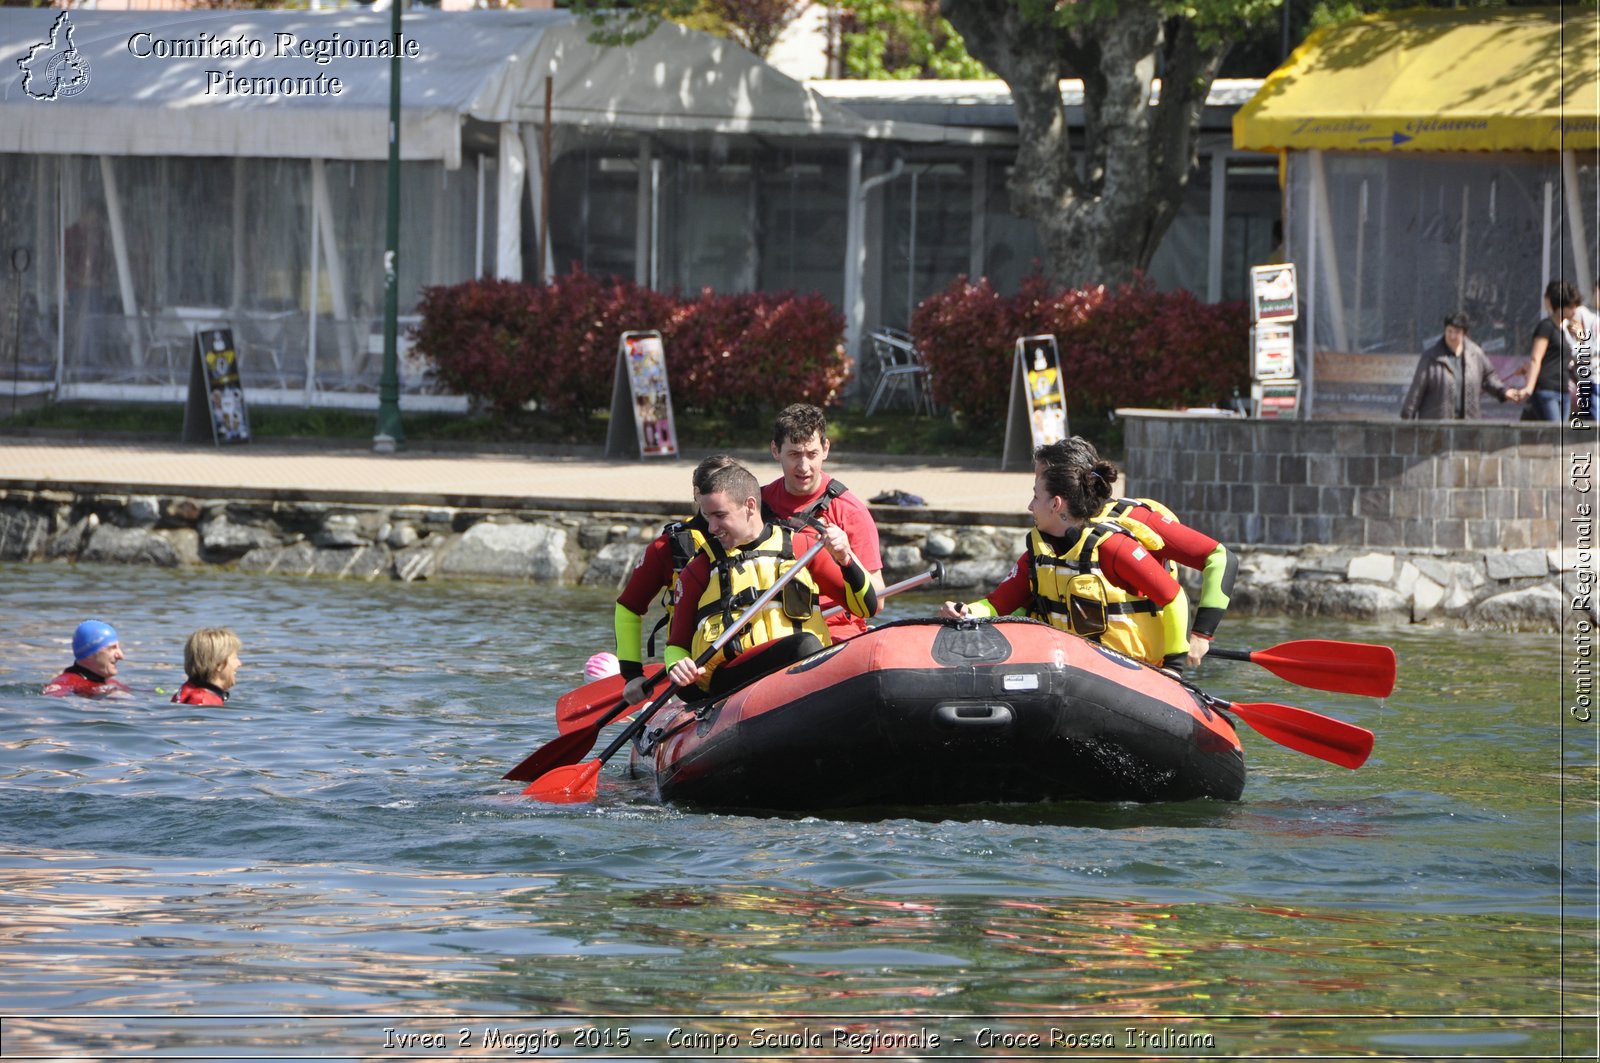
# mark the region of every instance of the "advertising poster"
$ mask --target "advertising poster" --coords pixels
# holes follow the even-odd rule
[[[1067,417],[1065,396],[1055,335],[1024,337],[1016,342],[1024,363],[1027,383],[1031,437],[1034,448],[1066,438]]]
[[[1293,325],[1257,324],[1251,328],[1252,359],[1253,377],[1257,379],[1269,379],[1293,377],[1295,372]]]
[[[1284,263],[1251,267],[1251,302],[1253,322],[1293,323],[1298,317],[1296,271],[1293,263]]]
[[[666,367],[664,347],[660,333],[653,331],[625,332],[621,337],[607,446],[608,454],[621,453],[625,448],[621,427],[631,415],[640,457],[674,457],[678,453],[677,440]]]
[[[1252,382],[1252,402],[1254,416],[1261,419],[1296,419],[1299,410],[1300,382],[1296,379],[1274,379]]]
[[[1017,338],[1015,344],[1014,365],[1005,442],[1002,457],[1002,469],[1014,461],[1030,465],[1034,448],[1066,438],[1069,432],[1064,380],[1061,367],[1057,339],[1053,334]]]
[[[188,401],[185,408],[184,441],[205,441],[208,427],[210,440],[217,444],[250,441],[250,429],[237,352],[231,329],[202,329],[195,334],[195,355],[192,361]]]

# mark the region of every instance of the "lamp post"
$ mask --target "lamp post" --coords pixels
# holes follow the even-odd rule
[[[391,45],[389,139],[387,174],[386,248],[384,257],[385,291],[383,338],[383,363],[379,386],[379,405],[373,447],[379,453],[391,453],[405,442],[400,416],[397,345],[400,190],[401,12],[402,0],[389,0]]]

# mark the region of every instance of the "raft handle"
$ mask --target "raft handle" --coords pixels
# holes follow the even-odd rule
[[[938,717],[944,723],[959,726],[974,726],[981,727],[1008,726],[1013,722],[1014,714],[1010,705],[998,702],[966,702],[954,701],[940,703],[934,708]]]

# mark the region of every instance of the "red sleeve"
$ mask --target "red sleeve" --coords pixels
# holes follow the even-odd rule
[[[1164,607],[1176,597],[1181,588],[1165,569],[1161,561],[1129,535],[1115,534],[1106,536],[1100,543],[1098,558],[1103,572],[1109,581],[1123,589],[1150,599],[1159,607]]]
[[[870,511],[853,492],[847,491],[832,501],[825,514],[830,521],[843,527],[850,541],[851,550],[863,569],[869,574],[882,569],[882,560],[879,533]]]
[[[1135,506],[1125,514],[1151,528],[1163,539],[1163,548],[1155,553],[1159,559],[1174,561],[1192,569],[1203,569],[1207,559],[1216,549],[1219,544],[1217,540],[1177,521],[1166,518],[1145,506]]]
[[[811,559],[807,567],[817,584],[821,601],[830,605],[834,603],[843,604],[846,594],[843,573],[834,558],[824,549]],[[804,552],[799,544],[797,535],[796,549],[797,553]]]
[[[710,572],[708,558],[703,554],[698,554],[685,568],[680,577],[679,605],[674,609],[668,644],[687,651],[692,648],[699,602],[708,585]]]
[[[665,535],[660,535],[648,545],[618,598],[617,603],[642,616],[649,611],[660,591],[671,584],[673,571],[671,546]]]
[[[1033,594],[1028,569],[1028,554],[1024,552],[1001,583],[986,597],[999,616],[1007,616],[1031,604]]]
[[[845,593],[843,572],[825,547],[808,563],[807,568],[817,583],[821,604],[825,608],[843,604]],[[793,553],[797,557],[803,555],[817,540],[817,532],[808,526],[794,531],[792,542]],[[864,570],[866,565],[858,559]]]

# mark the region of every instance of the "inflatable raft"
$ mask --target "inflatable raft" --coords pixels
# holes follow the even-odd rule
[[[1197,693],[1162,672],[1033,620],[1002,618],[958,621],[906,620],[881,626],[698,707],[669,702],[641,734],[633,752],[634,772],[652,774],[661,800],[712,809],[794,811],[881,805],[910,806],[1066,800],[1153,801],[1240,797],[1247,773],[1234,725]]]

